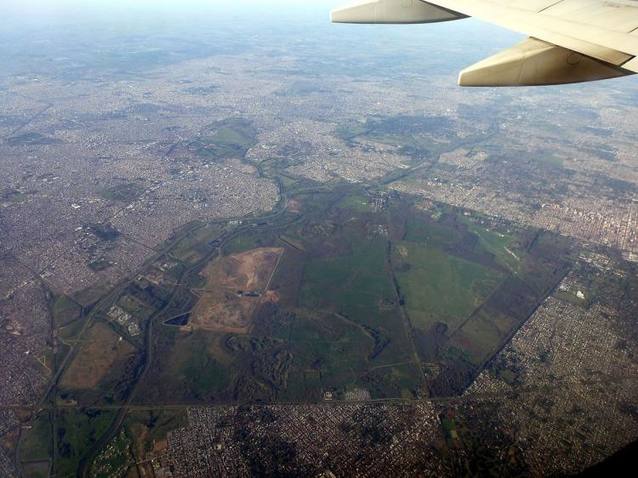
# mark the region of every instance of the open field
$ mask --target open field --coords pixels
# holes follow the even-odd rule
[[[449,127],[450,123],[449,119],[443,116],[431,116],[427,117],[415,116],[400,116],[396,117],[371,117],[361,121],[344,124],[337,128],[336,134],[350,144],[363,141],[372,141],[395,147],[401,145],[399,149],[404,154],[418,158],[426,157],[437,151],[440,143],[448,142],[456,137]]]
[[[397,276],[402,293],[406,297],[405,304],[413,326],[427,330],[439,323],[444,323],[450,332],[455,330],[489,295],[502,279],[503,275],[484,266],[446,254],[440,250],[419,243],[401,242],[396,244],[394,251],[394,259]]]
[[[206,257],[216,245],[215,241],[222,234],[223,228],[219,225],[213,224],[199,228],[177,243],[171,250],[170,254],[178,260],[188,264],[194,264]]]
[[[52,445],[52,433],[51,418],[48,412],[43,412],[38,415],[29,429],[23,431],[23,436],[20,451],[21,455],[20,457],[22,462],[47,462],[51,459]]]
[[[56,452],[57,458],[54,467],[55,476],[75,476],[80,462],[105,432],[115,415],[115,411],[83,410],[61,410],[56,424],[57,448]]]
[[[520,272],[523,259],[524,259],[524,251],[519,250],[516,246],[515,235],[509,228],[506,230],[497,230],[484,224],[482,218],[468,218],[464,216],[462,218],[470,231],[478,236],[481,246],[490,253],[494,254],[496,262],[506,267],[512,272],[516,274]]]
[[[230,400],[233,381],[239,373],[240,366],[224,349],[224,336],[218,333],[201,329],[190,331],[175,326],[161,326],[154,344],[155,352],[151,369],[140,384],[141,391],[136,400],[137,403],[216,403]]]
[[[359,322],[365,322],[370,315],[378,314],[379,309],[384,303],[391,302],[394,294],[391,281],[386,268],[386,241],[375,238],[371,240],[361,240],[353,244],[351,253],[332,257],[312,259],[306,263],[300,297],[300,304],[310,309],[325,308],[331,309]]]
[[[83,309],[74,301],[65,295],[61,295],[56,297],[53,301],[52,306],[52,312],[55,323],[60,327],[66,326],[79,318]]]
[[[231,118],[230,119],[209,125],[201,134],[192,145],[196,150],[198,154],[204,157],[211,157],[212,159],[243,158],[248,150],[256,143],[256,130],[247,120]]]
[[[127,341],[116,335],[111,328],[97,321],[83,338],[84,342],[77,355],[62,378],[60,386],[67,389],[94,389],[118,363],[122,364],[132,359],[135,354],[135,348]]]

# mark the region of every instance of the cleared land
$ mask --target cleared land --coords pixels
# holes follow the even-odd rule
[[[267,293],[268,285],[284,249],[271,247],[257,249],[220,258],[212,262],[202,273],[207,278],[207,283],[200,299],[193,310],[190,327],[214,331],[219,331],[237,333],[247,333],[249,329],[251,318],[256,307],[264,300],[276,300],[276,295]]]

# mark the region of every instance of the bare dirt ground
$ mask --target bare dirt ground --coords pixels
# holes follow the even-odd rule
[[[290,199],[287,204],[287,207],[290,212],[295,213],[299,213],[301,210],[301,202],[297,200],[293,199]]]
[[[258,304],[266,300],[276,300],[275,296],[268,292],[268,287],[273,274],[283,253],[283,248],[259,248],[242,253],[230,255],[213,261],[203,272],[207,280],[207,285],[193,311],[192,320],[188,327],[233,333],[248,333],[254,311]]]

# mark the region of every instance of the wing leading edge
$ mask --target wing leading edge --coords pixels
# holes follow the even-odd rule
[[[420,0],[366,0],[331,12],[332,21],[338,23],[429,23],[456,20],[472,16],[530,35],[528,39],[512,47],[463,70],[459,76],[459,84],[463,86],[522,86],[564,84],[613,78],[638,73],[638,2],[626,0],[432,0],[427,2]]]

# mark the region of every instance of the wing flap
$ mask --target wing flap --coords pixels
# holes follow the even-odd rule
[[[332,14],[333,22],[362,23],[425,23],[454,20],[471,16],[526,34],[530,39],[464,70],[459,77],[460,84],[466,86],[542,85],[570,83],[617,77],[638,72],[638,0],[364,0],[352,6],[336,10]]]
[[[528,39],[514,46],[463,70],[459,76],[459,85],[464,86],[528,86],[565,84],[614,78],[631,74],[631,73],[613,65],[608,64],[573,51],[533,38]]]
[[[417,0],[364,0],[364,1],[331,11],[331,20],[335,23],[391,24],[408,24],[441,22],[465,18],[465,15],[434,5]]]
[[[577,23],[590,25],[612,31],[627,33],[635,29],[637,25],[636,12],[636,5],[625,4],[609,1],[602,2],[599,0],[565,0],[556,3],[542,12],[543,15],[564,19],[568,19],[573,22]]]
[[[619,66],[638,55],[638,36],[632,35],[627,31],[610,30],[609,25],[614,25],[618,18],[623,17],[622,28],[626,30],[638,27],[638,8],[631,2],[624,2],[620,0],[568,0],[556,1],[552,4],[543,6],[544,2],[532,2],[535,7],[542,7],[534,13],[519,0],[429,0],[431,3],[509,28],[614,65]],[[603,4],[604,10],[590,16],[589,11],[580,9],[587,2],[599,6]],[[575,13],[581,11],[580,16]]]

